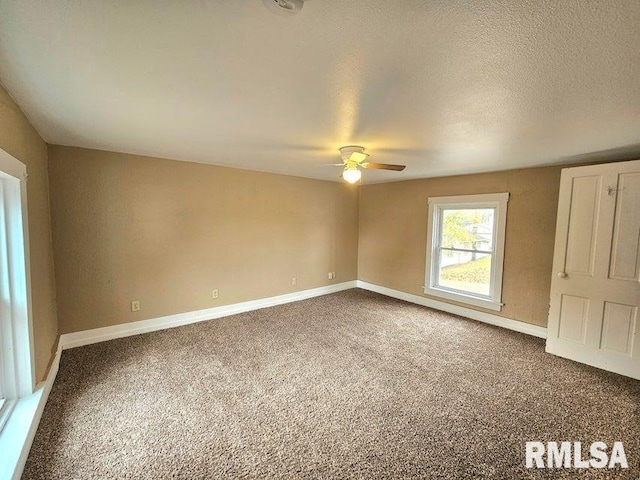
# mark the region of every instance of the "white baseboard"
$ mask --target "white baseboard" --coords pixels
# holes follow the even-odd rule
[[[395,290],[358,280],[267,298],[196,311],[188,312],[123,324],[93,329],[61,335],[60,342],[61,349],[67,349],[114,339],[215,319],[259,309],[337,292],[358,287],[385,295],[476,320],[542,338],[546,338],[546,328],[491,314]]]
[[[419,296],[358,280],[357,287],[379,293],[388,296],[435,309],[462,316],[482,322],[527,334],[541,338],[547,338],[547,329],[542,327],[484,312],[439,301],[429,298]]]
[[[165,316],[146,320],[70,333],[61,335],[60,342],[62,349],[67,349],[114,339],[175,327],[219,318],[277,305],[293,302],[349,289],[356,288],[356,280],[262,299],[261,299],[201,310]]]
[[[45,406],[58,371],[61,352],[60,346],[57,351],[53,358],[47,377],[35,390],[31,395],[19,399],[14,406],[6,423],[0,434],[0,480],[19,480],[21,476]]]

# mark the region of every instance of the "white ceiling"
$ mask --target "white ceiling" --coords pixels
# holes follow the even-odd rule
[[[291,17],[274,16],[259,0],[159,1],[64,0],[20,1],[0,0],[0,79],[47,142],[178,159],[324,179],[337,180],[339,169],[321,165],[339,160],[337,147],[354,143],[366,146],[371,161],[408,164],[404,172],[365,171],[366,183],[574,161],[587,152],[606,151],[591,158],[640,154],[640,1],[537,0],[492,2],[401,0],[308,0],[301,14]]]

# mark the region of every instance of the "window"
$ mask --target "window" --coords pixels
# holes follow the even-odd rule
[[[0,149],[0,430],[6,421],[11,409],[18,399],[33,393],[33,376],[30,315],[28,240],[27,219],[26,166],[4,151]]]
[[[502,274],[508,193],[472,195],[449,197],[429,197],[429,208],[425,294],[499,311],[502,306],[501,300]]]

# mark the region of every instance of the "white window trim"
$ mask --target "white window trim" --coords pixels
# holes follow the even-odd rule
[[[5,400],[1,417],[6,418],[17,399],[31,394],[34,390],[34,371],[30,271],[27,196],[27,173],[25,165],[6,152],[0,149],[0,176],[3,212],[0,216],[0,237],[6,237],[6,250],[0,258],[0,274],[7,280],[2,293],[9,300],[0,318],[0,329],[2,342],[0,346],[0,365],[2,376],[1,393]]]
[[[510,193],[495,193],[488,194],[436,197],[429,198],[426,268],[424,294],[455,301],[466,304],[498,311],[502,310],[502,281],[507,208]],[[438,241],[438,229],[433,227],[439,223],[439,218],[443,205],[447,208],[495,208],[494,232],[495,248],[492,257],[492,266],[490,292],[490,296],[475,295],[464,292],[459,292],[449,289],[444,289],[435,285],[437,277],[438,260],[433,258],[433,253]]]

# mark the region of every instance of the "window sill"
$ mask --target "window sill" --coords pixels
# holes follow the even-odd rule
[[[464,304],[479,307],[496,311],[501,311],[504,304],[491,300],[472,296],[432,287],[424,287],[424,294],[448,300],[452,300]]]
[[[6,422],[0,432],[0,477],[9,479],[18,478],[32,442],[41,412],[44,405],[40,406],[45,387],[41,387],[32,394],[15,401],[13,407],[6,418]]]

